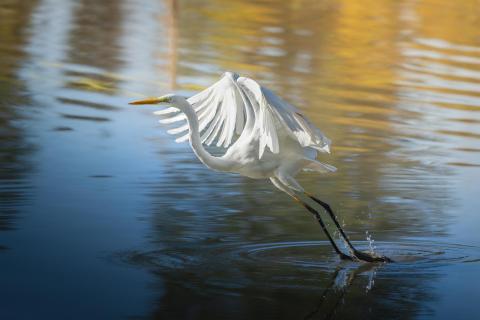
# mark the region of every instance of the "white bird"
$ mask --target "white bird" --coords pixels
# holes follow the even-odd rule
[[[166,124],[179,123],[179,127],[166,131],[171,134],[180,134],[176,142],[190,141],[191,147],[201,162],[211,169],[218,171],[236,173],[255,179],[269,179],[279,189],[295,199],[315,216],[336,252],[342,258],[354,260],[375,261],[391,261],[386,257],[365,253],[355,249],[341,227],[329,205],[306,192],[294,178],[302,170],[324,173],[334,172],[337,168],[316,160],[318,153],[330,153],[330,140],[296,108],[253,80],[227,71],[217,83],[187,99],[178,95],[172,94],[130,102],[135,105],[152,104],[169,104],[169,108],[154,112],[154,114],[165,117],[159,122]],[[307,196],[325,209],[335,224],[348,248],[350,255],[343,253],[330,234],[319,213],[310,205],[301,199],[299,195]],[[214,144],[227,150],[222,156],[214,156],[205,149],[204,144],[208,146]]]

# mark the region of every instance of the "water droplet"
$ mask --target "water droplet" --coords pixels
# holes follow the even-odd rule
[[[368,230],[364,233],[366,233],[366,239],[368,243],[369,249],[369,253],[374,254],[375,254],[376,247],[375,245],[375,241],[372,236],[369,232]]]

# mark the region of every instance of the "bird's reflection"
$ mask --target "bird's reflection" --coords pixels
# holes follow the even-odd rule
[[[372,289],[376,272],[382,265],[369,263],[367,264],[353,264],[346,265],[342,263],[337,266],[332,274],[331,278],[327,285],[322,292],[315,308],[304,317],[305,320],[315,318],[321,315],[326,315],[321,319],[331,319],[335,314],[338,308],[344,299],[349,289],[358,276],[364,274],[368,274],[368,282],[365,288],[368,291]]]

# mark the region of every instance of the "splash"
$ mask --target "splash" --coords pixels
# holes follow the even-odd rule
[[[371,254],[375,254],[376,247],[375,245],[375,241],[372,237],[368,230],[364,233],[366,234],[366,239],[368,243],[368,252]]]

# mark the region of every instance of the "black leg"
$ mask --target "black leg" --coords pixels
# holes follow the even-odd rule
[[[335,251],[340,257],[342,259],[355,260],[350,256],[345,254],[340,250],[328,231],[319,213],[313,208],[299,198],[295,196],[293,196],[294,199],[305,207],[309,212],[313,214],[319,223],[322,229],[326,235],[328,239],[332,245]]]
[[[343,229],[339,223],[333,211],[328,203],[324,202],[319,199],[308,193],[305,193],[307,196],[320,205],[325,209],[331,218],[333,220],[341,235],[350,248],[353,253],[355,257],[361,260],[369,262],[393,262],[391,259],[385,256],[375,256],[356,250],[345,233]]]

